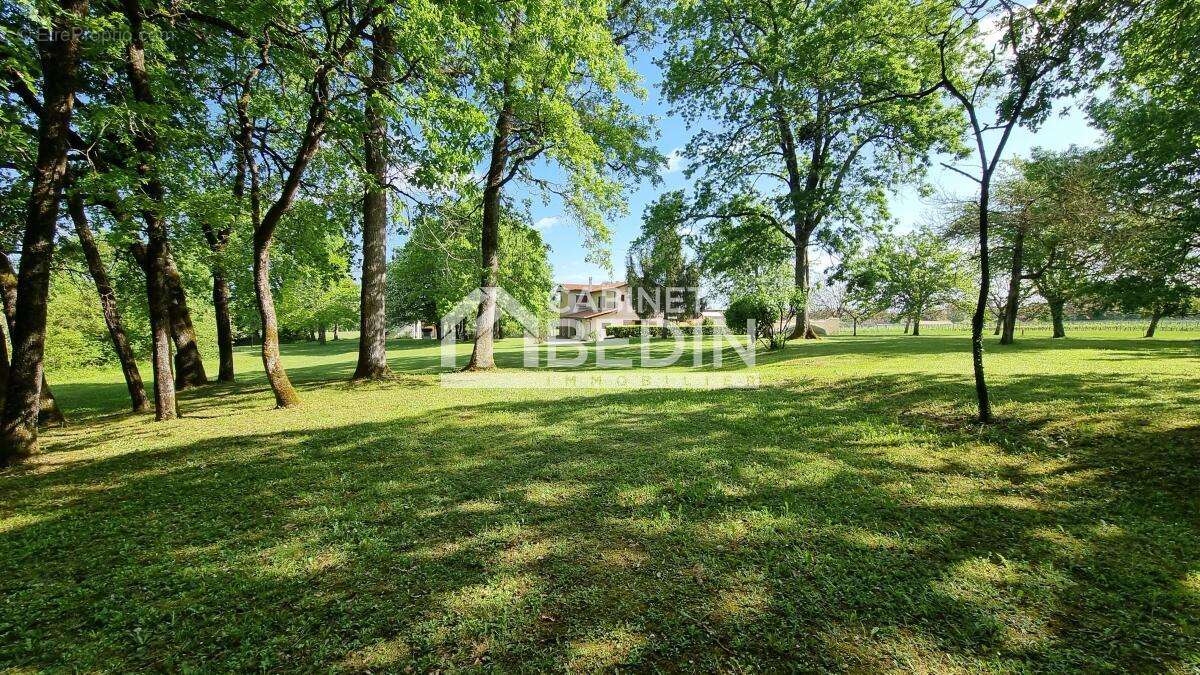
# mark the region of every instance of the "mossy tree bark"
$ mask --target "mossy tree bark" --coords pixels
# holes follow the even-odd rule
[[[8,465],[38,451],[37,436],[42,384],[44,380],[43,365],[50,269],[60,201],[66,173],[70,122],[75,103],[76,78],[80,47],[79,23],[87,12],[87,0],[60,0],[60,10],[53,16],[49,38],[37,42],[43,81],[43,111],[39,121],[37,154],[33,168],[23,241],[12,337],[13,347],[0,426],[0,465]]]
[[[354,379],[384,379],[390,376],[386,353],[386,319],[385,308],[387,257],[386,248],[388,217],[387,171],[388,165],[388,124],[381,98],[387,96],[387,88],[392,79],[391,59],[394,48],[391,30],[381,21],[375,31],[372,49],[372,66],[365,108],[367,128],[363,136],[366,168],[372,182],[366,191],[363,210],[363,256],[360,304],[360,325],[359,350]]]

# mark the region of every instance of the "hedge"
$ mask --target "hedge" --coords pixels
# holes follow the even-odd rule
[[[634,338],[640,338],[643,328],[647,329],[651,338],[668,338],[674,336],[669,328],[662,326],[621,325],[617,326],[610,325],[604,328],[607,338],[615,339]],[[703,325],[701,326],[675,326],[679,333],[686,337],[694,336],[698,330],[701,335],[714,335],[717,331],[717,327],[712,325]]]

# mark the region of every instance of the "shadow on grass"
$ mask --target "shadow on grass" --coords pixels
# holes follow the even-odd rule
[[[1063,403],[1106,416],[1109,428],[1078,427],[1067,439],[1055,434],[1054,417],[979,430],[952,420],[971,390],[960,379],[890,375],[749,391],[639,391],[459,405],[430,414],[318,431],[220,437],[7,477],[0,487],[6,529],[0,530],[0,663],[12,667],[97,670],[250,670],[618,667],[877,669],[1182,669],[1195,660],[1200,525],[1196,492],[1200,427],[1139,425],[1151,398],[1139,384],[1063,376],[1007,382],[1005,396],[1031,391],[1027,404]],[[1184,418],[1191,389],[1174,380],[1157,385],[1180,402],[1166,417]]]

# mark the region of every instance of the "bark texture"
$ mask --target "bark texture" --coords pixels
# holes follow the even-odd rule
[[[1065,302],[1061,299],[1048,299],[1049,310],[1051,314],[1053,329],[1052,338],[1065,338],[1064,317],[1064,306]]]
[[[983,357],[983,334],[987,304],[990,290],[989,223],[990,172],[985,170],[980,187],[980,202],[978,228],[980,275],[980,286],[975,309],[972,318],[971,327],[972,364],[977,400],[979,422],[990,423],[993,419],[989,393],[987,388]]]
[[[0,426],[0,465],[8,465],[38,451],[37,431],[40,412],[46,323],[46,305],[55,232],[66,169],[71,115],[74,109],[80,34],[76,29],[87,12],[87,0],[60,0],[61,11],[52,20],[52,34],[37,40],[43,83],[43,99],[38,131],[38,148],[31,178],[31,190],[27,210],[13,329],[11,333],[13,347]]]
[[[171,293],[167,282],[168,271],[167,258],[169,254],[166,227],[162,212],[165,191],[161,181],[149,159],[158,156],[158,137],[153,124],[143,123],[135,127],[134,144],[139,156],[136,168],[139,176],[139,188],[146,198],[146,205],[141,214],[146,227],[149,242],[146,248],[146,270],[148,303],[151,327],[156,419],[161,421],[175,418],[179,416],[170,353],[171,327]],[[154,106],[142,37],[142,16],[138,0],[123,0],[122,8],[130,27],[131,39],[126,50],[126,68],[135,100],[148,106]]]
[[[176,391],[207,384],[208,380],[198,347],[195,329],[190,316],[182,276],[174,259],[168,243],[163,243],[162,269],[164,292],[167,299],[168,324],[171,340],[175,346],[174,366]],[[151,273],[149,247],[138,241],[130,246],[130,251],[146,274],[148,280]]]
[[[18,288],[17,283],[17,275],[7,255],[0,255],[0,287],[8,331],[10,336],[15,333]],[[41,383],[39,395],[39,404],[38,423],[43,426],[65,424],[65,418],[60,408],[43,372],[41,376]],[[4,390],[0,387],[0,404],[4,401]],[[6,378],[0,382],[7,382]],[[7,370],[4,377],[7,378]]]
[[[141,376],[120,316],[116,296],[86,217],[83,199],[79,194],[72,194],[68,203],[70,214],[86,260],[90,275],[94,282],[100,301],[107,330],[120,363],[127,386],[133,412],[147,412],[149,406]]]
[[[387,87],[392,79],[391,56],[393,49],[391,31],[381,22],[375,33],[372,51],[372,69],[368,84],[368,95],[365,108],[367,129],[364,135],[365,164],[372,181],[365,194],[363,220],[363,256],[360,305],[360,330],[358,360],[353,377],[357,379],[384,379],[390,376],[386,354],[386,321],[385,308],[387,256],[386,247],[388,216],[387,171],[388,165],[388,123],[377,97],[386,96]]]
[[[481,241],[482,257],[480,284],[483,294],[476,317],[476,333],[472,354],[465,370],[482,370],[494,368],[494,342],[492,326],[496,318],[496,289],[499,273],[499,235],[500,197],[508,160],[508,143],[513,127],[512,107],[506,103],[498,116],[483,199],[482,237]]]
[[[1162,316],[1160,312],[1156,311],[1152,314],[1150,322],[1144,336],[1146,338],[1153,338],[1160,320]]]

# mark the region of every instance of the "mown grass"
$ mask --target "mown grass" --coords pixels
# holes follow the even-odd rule
[[[396,382],[350,385],[356,344],[288,345],[284,357],[304,399],[302,408],[274,411],[253,350],[238,352],[239,382],[186,393],[183,420],[160,424],[124,413],[124,389],[116,371],[50,375],[73,423],[43,435],[45,454],[0,476],[0,666],[16,671],[565,669],[1034,671],[1085,670],[1195,671],[1200,665],[1200,346],[1191,335],[1158,341],[1098,332],[1063,340],[1027,339],[1010,348],[988,343],[988,361],[1000,423],[987,429],[972,425],[968,343],[962,336],[832,338],[759,355],[760,390],[454,390],[438,386],[438,352],[426,342],[395,342],[389,351]],[[501,366],[519,366],[519,341],[502,343]]]

